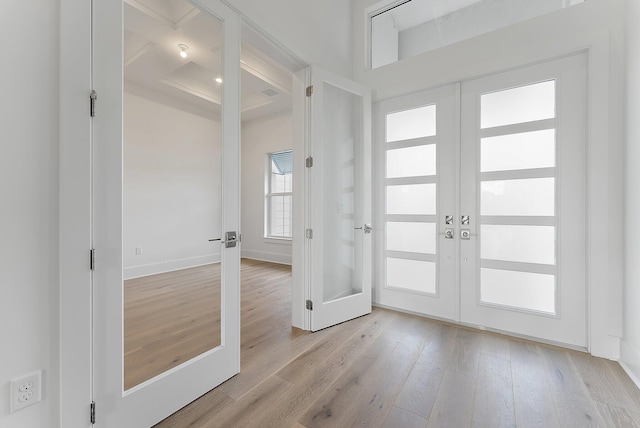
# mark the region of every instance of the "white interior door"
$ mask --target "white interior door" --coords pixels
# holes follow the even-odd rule
[[[385,234],[377,237],[381,250],[378,255],[380,262],[379,276],[381,283],[378,289],[379,299],[386,305],[448,319],[457,319],[457,260],[458,240],[454,239],[457,226],[453,223],[456,213],[458,161],[457,126],[458,85],[444,87],[380,102],[376,107],[378,167],[385,179],[378,188],[378,211],[383,219],[382,226]]]
[[[127,328],[123,281],[123,167],[123,5],[120,1],[94,2],[94,44],[93,83],[98,95],[96,116],[93,120],[93,243],[97,260],[93,274],[93,393],[96,410],[95,425],[103,427],[149,427],[161,420],[239,372],[240,358],[239,299],[239,244],[219,247],[219,285],[217,307],[218,321],[202,328],[211,330],[216,342],[211,348],[131,386],[126,383],[125,357]],[[193,0],[198,9],[189,13],[188,18],[196,20],[207,37],[200,52],[194,46],[189,53],[195,55],[185,65],[200,69],[220,67],[222,82],[216,110],[221,119],[217,126],[218,131],[210,133],[210,141],[218,141],[219,155],[209,162],[217,182],[218,214],[211,217],[212,229],[201,234],[202,245],[219,246],[219,242],[207,243],[208,239],[217,238],[230,241],[225,232],[239,232],[240,220],[239,180],[240,160],[239,128],[240,25],[238,15],[218,0]],[[177,44],[167,38],[167,48],[178,55]],[[149,132],[161,129],[159,122],[147,124]],[[184,159],[186,153],[177,151],[174,159]],[[159,235],[175,225],[157,228]],[[208,27],[207,19],[215,21],[214,27]],[[166,49],[161,43],[154,43],[159,50]],[[187,223],[191,220],[185,216],[180,222]],[[218,251],[212,248],[212,257]],[[217,57],[206,56],[218,53]]]
[[[385,230],[384,237],[378,237],[379,282],[376,291],[378,304],[580,348],[587,348],[586,299],[586,55],[580,54],[537,65],[380,102],[376,106],[376,134],[379,176],[377,213]]]
[[[460,226],[470,234],[461,241],[461,319],[465,322],[579,347],[587,347],[586,310],[586,63],[586,54],[580,54],[563,59],[462,83],[462,173],[461,216],[469,216],[469,224]]]
[[[309,309],[311,330],[315,331],[371,312],[371,235],[378,232],[371,230],[371,126],[370,118],[371,98],[368,89],[356,83],[314,66],[311,73],[313,92],[311,96],[311,139],[308,154],[314,164],[308,163],[309,202],[307,234],[311,275]]]

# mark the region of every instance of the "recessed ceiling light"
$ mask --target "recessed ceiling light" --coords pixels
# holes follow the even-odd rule
[[[180,55],[182,58],[186,58],[187,56],[187,52],[189,49],[190,48],[186,45],[182,44],[178,44],[178,46],[180,49]]]
[[[216,83],[221,84],[223,80],[222,79],[221,77],[216,77],[215,79]]]

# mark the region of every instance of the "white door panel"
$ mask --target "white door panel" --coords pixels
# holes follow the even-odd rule
[[[586,316],[586,82],[586,55],[583,54],[467,82],[462,85],[462,181],[468,183],[461,195],[461,214],[470,216],[471,240],[461,241],[461,318],[465,322],[578,347],[587,347]]]
[[[378,192],[378,210],[385,220],[382,224],[383,236],[378,240],[383,250],[378,252],[380,267],[379,283],[376,290],[378,302],[411,311],[448,319],[457,319],[457,257],[457,240],[446,238],[446,228],[458,232],[453,224],[447,225],[446,216],[454,218],[456,211],[457,181],[457,167],[454,161],[457,154],[455,109],[457,104],[457,86],[449,86],[381,102],[376,107],[378,169],[385,178]]]
[[[360,85],[315,66],[312,70],[313,94],[311,98],[311,140],[309,156],[313,158],[313,166],[307,168],[310,185],[310,202],[308,222],[310,231],[311,261],[311,330],[315,331],[369,313],[371,308],[371,231],[367,229],[371,222],[371,204],[370,91]]]
[[[125,388],[124,351],[123,242],[123,50],[122,41],[123,25],[122,2],[94,2],[93,13],[101,19],[94,19],[94,87],[98,94],[98,109],[94,119],[93,168],[93,231],[97,262],[93,277],[93,394],[96,405],[96,427],[147,427],[153,425],[239,372],[239,261],[240,247],[221,248],[221,320],[218,346],[131,388]],[[214,227],[221,231],[239,231],[239,129],[240,23],[237,14],[217,0],[194,1],[205,15],[209,13],[221,22],[223,45],[222,52],[224,85],[222,89],[221,159],[212,168],[221,170],[221,221]],[[203,235],[204,240],[216,237]]]

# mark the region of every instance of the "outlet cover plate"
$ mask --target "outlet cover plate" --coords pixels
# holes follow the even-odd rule
[[[41,370],[21,377],[15,378],[11,380],[10,409],[10,413],[17,411],[41,401],[42,397],[42,379]]]

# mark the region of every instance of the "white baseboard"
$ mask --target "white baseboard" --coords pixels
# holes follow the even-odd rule
[[[619,362],[621,366],[639,388],[640,388],[640,351],[631,346],[624,340],[621,343],[621,357]]]
[[[275,263],[281,264],[292,265],[292,259],[291,255],[287,254],[272,253],[266,252],[256,251],[243,249],[241,253],[241,257],[244,258]]]
[[[125,280],[163,273],[214,263],[220,263],[220,254],[213,254],[211,255],[200,256],[189,258],[169,261],[145,265],[129,267],[123,270],[123,276]]]

